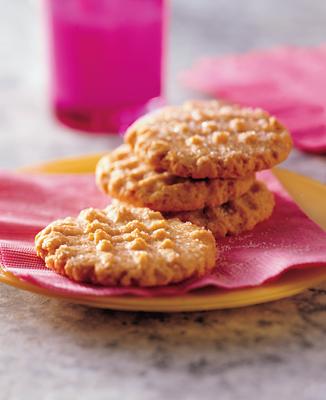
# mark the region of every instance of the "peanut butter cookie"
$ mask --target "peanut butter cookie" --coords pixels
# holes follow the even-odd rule
[[[70,217],[60,220],[54,221],[37,235],[35,241],[37,254],[44,260],[47,267],[78,282],[88,282],[108,286],[135,286],[148,287],[164,285],[179,282],[191,277],[200,277],[215,266],[217,252],[214,238],[211,232],[190,223],[184,223],[177,219],[165,220],[161,214],[146,208],[133,208],[117,202],[102,210],[90,208],[82,211],[77,218]]]
[[[157,211],[184,211],[200,209],[206,206],[213,206],[220,205],[234,198],[238,197],[249,190],[254,181],[254,176],[243,178],[235,179],[216,179],[196,180],[189,178],[176,177],[168,172],[157,172],[150,166],[144,162],[140,161],[137,156],[132,153],[129,145],[122,145],[111,153],[103,157],[99,162],[96,169],[96,180],[99,187],[106,193],[118,199],[132,204],[136,206],[145,206]]]
[[[226,105],[217,101],[192,101],[179,106],[172,106],[163,108],[140,119],[130,126],[126,133],[125,140],[139,157],[156,169],[165,170],[174,175],[198,179],[207,178],[237,178],[251,175],[257,171],[270,168],[286,159],[292,147],[292,140],[287,130],[273,117],[261,109],[243,108],[236,105]]]
[[[272,214],[275,203],[273,195],[262,182],[256,181],[251,187],[249,191],[238,198],[230,201],[218,207],[207,207],[201,210],[188,212],[172,213],[168,215],[171,217],[176,217],[183,221],[189,221],[199,226],[204,227],[212,232],[216,238],[224,237],[228,235],[237,235],[245,231],[251,230],[259,223],[269,218]]]

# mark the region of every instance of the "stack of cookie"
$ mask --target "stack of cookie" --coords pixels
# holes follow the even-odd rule
[[[196,101],[177,106],[166,107],[136,121],[127,131],[124,144],[100,160],[96,170],[97,185],[107,194],[123,202],[139,207],[146,207],[163,212],[167,218],[176,217],[183,221],[188,221],[210,230],[216,238],[237,234],[254,228],[256,224],[266,219],[271,215],[274,205],[273,195],[262,182],[256,181],[255,172],[270,168],[287,158],[292,146],[292,142],[289,133],[276,119],[260,109],[242,108],[235,105],[226,105],[217,101]]]
[[[118,199],[103,210],[91,208],[81,211],[77,217],[70,217],[52,222],[35,237],[36,253],[44,260],[47,267],[78,282],[88,282],[108,286],[136,286],[149,287],[167,285],[202,276],[215,267],[219,252],[214,239],[248,230],[271,215],[274,204],[273,196],[263,183],[256,181],[255,172],[273,166],[286,158],[291,148],[291,138],[283,126],[262,110],[225,105],[215,101],[187,102],[181,106],[164,108],[139,120],[130,127],[125,136],[125,144],[101,159],[97,165],[96,178],[98,185],[107,194]]]

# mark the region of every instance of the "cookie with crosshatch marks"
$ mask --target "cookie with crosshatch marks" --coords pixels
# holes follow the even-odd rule
[[[36,253],[44,260],[47,267],[78,282],[87,282],[107,286],[132,286],[149,287],[165,285],[179,282],[192,277],[200,277],[210,270],[215,266],[217,251],[214,238],[211,232],[190,223],[184,223],[177,219],[166,220],[161,213],[153,211],[147,208],[135,208],[116,202],[102,210],[90,208],[82,211],[76,218],[70,217],[52,222],[35,237]]]
[[[224,237],[228,235],[237,235],[245,231],[251,230],[259,223],[269,218],[272,214],[275,203],[274,196],[262,182],[257,181],[251,186],[250,190],[238,198],[230,201],[220,206],[214,207],[206,207],[201,210],[187,212],[171,213],[170,216],[175,218],[176,217],[183,221],[189,221],[199,226],[204,227],[212,232],[216,238]]]
[[[254,181],[254,176],[237,179],[216,179],[196,180],[189,178],[176,177],[168,172],[157,172],[147,164],[139,160],[137,156],[132,153],[129,145],[122,145],[112,152],[103,157],[99,162],[96,169],[96,180],[99,187],[106,193],[122,201],[138,206],[143,206],[160,211],[185,211],[198,209],[208,206],[214,206],[222,204],[245,193],[250,187]]]
[[[254,174],[254,172],[270,168],[286,159],[292,147],[292,141],[289,133],[276,119],[261,109],[246,108],[235,105],[229,105],[215,101],[197,101],[187,102],[180,106],[168,106],[142,117],[129,127],[126,133],[125,140],[139,157],[156,169],[165,170],[174,175],[198,179],[205,178],[238,178]]]

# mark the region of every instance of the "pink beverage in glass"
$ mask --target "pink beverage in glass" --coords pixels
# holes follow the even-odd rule
[[[56,116],[60,121],[73,128],[94,132],[121,132],[131,123],[161,99],[162,91],[163,41],[165,21],[165,0],[47,0],[51,31],[52,97]]]

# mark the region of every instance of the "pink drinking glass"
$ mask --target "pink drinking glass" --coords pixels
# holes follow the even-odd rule
[[[63,123],[73,128],[91,132],[121,132],[138,117],[161,102],[163,97],[162,91],[164,52],[164,38],[166,18],[166,0],[46,0],[50,24],[51,72],[51,94],[55,115]]]

